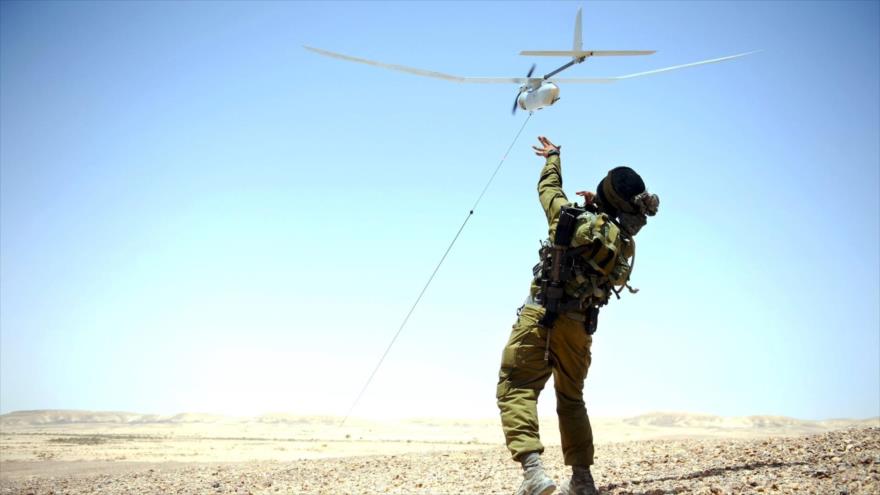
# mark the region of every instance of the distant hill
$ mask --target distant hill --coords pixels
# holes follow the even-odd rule
[[[636,427],[689,428],[714,429],[784,429],[793,428],[807,430],[813,429],[820,430],[836,429],[851,426],[880,426],[880,417],[861,419],[804,420],[782,416],[758,415],[751,416],[729,417],[694,413],[674,412],[653,412],[650,413],[622,419],[622,423]]]
[[[66,410],[33,410],[31,411],[17,411],[6,414],[0,416],[0,426],[27,426],[77,424],[167,424],[190,423],[211,423],[228,420],[225,416],[212,414],[192,413],[183,413],[172,415],[141,414],[125,412]]]
[[[222,423],[243,424],[247,423],[296,425],[309,424],[334,424],[339,419],[323,416],[300,416],[283,413],[275,413],[252,417],[236,417],[205,413],[181,413],[173,415],[141,414],[128,412],[67,410],[32,410],[11,412],[0,416],[0,426],[39,426],[89,424],[141,425],[152,424],[213,424]],[[753,416],[729,417],[704,414],[679,412],[654,412],[625,418],[595,418],[604,422],[615,422],[636,428],[701,429],[716,430],[763,429],[790,429],[823,431],[853,426],[880,426],[880,417],[861,419],[804,420],[781,416],[757,415]]]
[[[337,424],[340,419],[323,416],[301,416],[284,413],[274,413],[251,417],[241,416],[229,416],[207,413],[180,413],[172,415],[144,414],[130,412],[69,410],[28,410],[11,412],[0,416],[0,426],[34,426],[106,424],[120,425],[175,424],[251,424],[255,423],[266,424],[286,424],[290,425],[311,424]]]

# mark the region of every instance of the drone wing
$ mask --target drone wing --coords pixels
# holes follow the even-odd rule
[[[755,50],[753,51],[712,59],[658,69],[615,77],[589,78],[552,78],[551,81],[562,83],[607,83],[665,72],[701,65],[721,62],[749,55],[762,50]]]
[[[549,50],[531,50],[529,51],[521,51],[519,55],[526,56],[548,56],[571,57],[575,59],[597,56],[633,56],[650,55],[656,53],[656,50],[575,50],[571,51]]]
[[[421,76],[434,78],[461,83],[503,83],[522,84],[536,80],[540,82],[541,78],[507,77],[470,77],[453,75],[440,72],[421,69],[395,64],[391,64],[355,57],[308,46],[304,46],[304,48],[315,53],[333,58],[359,63],[407,73]]]

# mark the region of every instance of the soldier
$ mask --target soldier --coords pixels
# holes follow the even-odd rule
[[[592,335],[596,329],[599,308],[607,303],[612,294],[618,296],[623,287],[635,292],[628,284],[635,253],[634,236],[659,207],[659,197],[648,193],[641,177],[629,167],[614,167],[598,185],[596,193],[578,192],[585,200],[582,207],[568,201],[563,191],[559,147],[539,135],[540,146],[533,146],[536,154],[547,159],[538,184],[539,198],[549,223],[549,239],[542,244],[540,263],[536,266],[529,296],[519,311],[508,342],[503,351],[496,396],[507,445],[514,460],[522,464],[524,479],[516,495],[548,495],[556,489],[555,483],[544,473],[540,457],[544,449],[539,439],[537,409],[537,399],[547,380],[553,373],[564,462],[572,467],[572,476],[561,485],[560,492],[565,495],[598,494],[590,469],[594,452],[592,433],[583,398],[583,386],[591,360]]]

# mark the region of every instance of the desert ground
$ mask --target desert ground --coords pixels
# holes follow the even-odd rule
[[[340,427],[338,418],[275,414],[244,418],[202,414],[165,416],[108,412],[66,411],[22,411],[0,416],[0,494],[208,494],[225,493],[248,494],[286,493],[307,494],[506,494],[514,492],[520,481],[519,465],[509,460],[497,419],[472,420],[420,419],[386,421],[353,419]],[[596,452],[595,478],[602,494],[727,494],[750,493],[880,494],[880,419],[811,421],[769,416],[727,417],[681,413],[656,413],[626,418],[593,418]],[[568,474],[562,460],[556,423],[546,420],[541,426],[547,471],[559,482]]]

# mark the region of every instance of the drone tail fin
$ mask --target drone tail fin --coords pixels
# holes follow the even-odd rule
[[[582,33],[582,8],[579,8],[576,15],[575,25],[574,32],[574,38],[572,51],[576,53],[577,52],[583,52]],[[578,57],[575,55],[571,58],[576,61]]]

